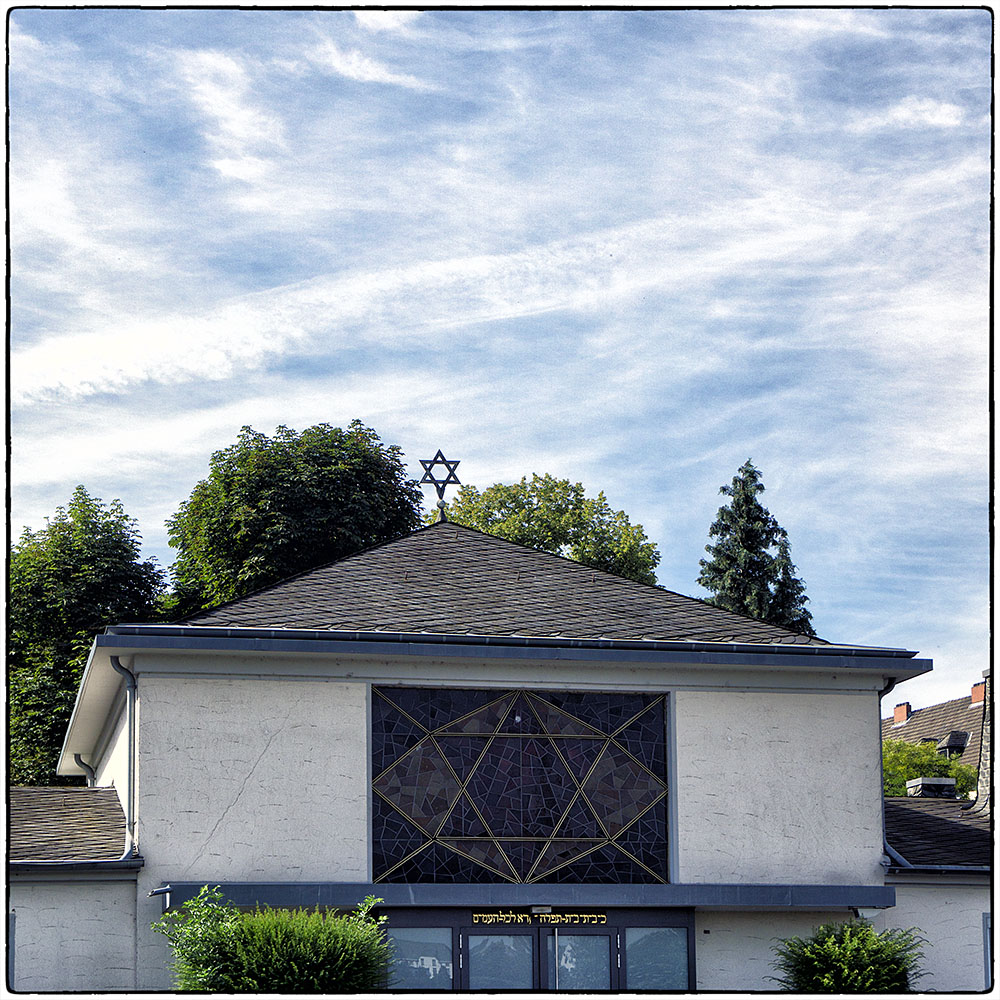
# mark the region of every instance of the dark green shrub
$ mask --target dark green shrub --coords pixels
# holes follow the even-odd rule
[[[907,930],[892,929],[878,932],[865,920],[853,920],[846,923],[822,925],[807,939],[795,937],[780,941],[774,948],[777,958],[772,965],[782,977],[770,977],[785,991],[802,992],[843,993],[910,992],[920,975],[919,966],[923,941],[914,927]]]
[[[317,911],[262,909],[246,914],[223,902],[220,891],[206,887],[177,911],[169,912],[151,926],[166,935],[174,954],[174,973],[176,989],[218,992],[363,992],[387,987],[392,948],[383,931],[384,918],[374,919],[369,912],[380,900],[368,896],[353,913],[329,914]]]

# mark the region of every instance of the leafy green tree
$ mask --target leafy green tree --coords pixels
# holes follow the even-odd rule
[[[884,794],[888,796],[906,796],[906,781],[924,777],[950,777],[956,780],[956,795],[960,798],[966,798],[969,792],[977,787],[978,773],[977,769],[954,758],[949,759],[937,751],[934,743],[929,742],[916,744],[896,739],[885,739],[882,744]]]
[[[656,545],[648,540],[641,525],[633,525],[624,512],[612,510],[602,492],[595,498],[586,497],[582,484],[533,473],[530,483],[525,476],[519,482],[508,485],[497,483],[481,492],[473,486],[462,486],[456,498],[444,507],[448,519],[519,544],[569,557],[586,565],[647,584],[656,584],[655,569],[661,558]]]
[[[795,574],[787,533],[757,498],[764,490],[760,474],[748,458],[730,484],[720,487],[720,493],[731,498],[731,502],[720,508],[708,534],[717,542],[705,546],[711,558],[700,560],[701,569],[697,582],[711,593],[710,602],[731,611],[787,628],[801,634],[814,635],[804,583]]]
[[[845,923],[820,925],[809,938],[792,937],[779,942],[774,948],[776,958],[772,966],[782,975],[772,978],[782,990],[799,993],[816,992],[842,994],[875,993],[903,993],[913,991],[917,979],[923,974],[920,970],[923,940],[915,927],[906,930],[890,929],[877,933],[868,921],[853,920]]]
[[[12,784],[67,784],[54,773],[84,663],[95,633],[115,622],[148,621],[158,616],[157,600],[163,587],[163,573],[153,560],[140,560],[141,541],[135,521],[126,514],[118,499],[106,505],[78,485],[65,509],[60,507],[38,532],[26,528],[10,552],[8,613],[9,777]]]
[[[218,888],[203,887],[198,895],[153,923],[151,928],[166,935],[174,956],[175,985],[179,991],[204,991],[220,993],[354,993],[384,990],[389,984],[392,947],[384,932],[385,917],[373,918],[371,911],[381,900],[369,895],[355,910],[344,914],[327,914],[319,911],[260,909],[245,914],[226,902]]]
[[[300,433],[281,425],[272,437],[243,426],[236,443],[211,455],[210,472],[167,523],[170,545],[179,550],[172,572],[175,589],[170,610],[175,618],[243,596],[297,573],[403,535],[420,525],[422,493],[407,475],[398,446],[384,446],[376,432],[355,419],[346,430],[321,423]]]

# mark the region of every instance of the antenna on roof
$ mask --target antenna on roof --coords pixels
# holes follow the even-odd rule
[[[460,464],[459,460],[451,461],[447,460],[439,448],[433,459],[420,461],[425,471],[423,476],[419,482],[421,484],[432,484],[437,492],[438,522],[448,521],[445,511],[444,490],[449,485],[462,485],[454,472]],[[447,469],[447,474],[442,478],[436,478],[432,471],[438,464]]]

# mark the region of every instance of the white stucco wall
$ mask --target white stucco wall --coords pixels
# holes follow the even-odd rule
[[[168,988],[167,954],[163,938],[145,930],[161,911],[161,900],[144,898],[149,889],[168,881],[366,881],[368,877],[368,754],[366,685],[339,680],[306,680],[247,675],[232,678],[144,674],[139,659],[139,847],[146,861],[139,884],[139,955],[141,988]],[[259,661],[246,665],[260,671]]]
[[[779,988],[768,978],[777,975],[771,964],[774,960],[773,948],[777,940],[793,936],[809,936],[814,928],[824,923],[845,921],[851,918],[850,912],[730,912],[698,911],[695,916],[695,940],[697,987],[699,991],[774,991]]]
[[[135,882],[129,881],[27,882],[13,879],[10,884],[9,908],[16,916],[14,927],[14,989],[18,991],[90,991],[131,990],[135,988]]]
[[[873,921],[877,929],[917,927],[926,942],[923,947],[923,967],[927,973],[917,981],[917,989],[921,992],[933,991],[947,993],[963,991],[981,991],[985,989],[983,914],[991,910],[989,885],[933,885],[896,882],[896,906],[884,912]]]
[[[124,709],[119,712],[115,726],[105,749],[95,766],[95,785],[103,787],[111,786],[115,788],[124,812],[126,811],[126,800],[128,789],[127,776],[128,768],[127,723],[126,714]]]
[[[676,797],[678,882],[867,884],[881,881],[882,829],[876,694],[872,693],[763,693],[742,691],[682,692],[675,693],[676,778],[672,794]]]

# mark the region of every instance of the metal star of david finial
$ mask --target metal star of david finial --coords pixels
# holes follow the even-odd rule
[[[445,488],[449,485],[462,485],[455,472],[460,461],[450,461],[445,458],[440,448],[431,460],[419,460],[425,471],[419,483],[434,485],[438,495],[439,521],[447,520],[444,510],[445,506],[444,495]],[[433,472],[434,468],[439,465],[444,466],[448,473],[442,478],[436,477]]]

